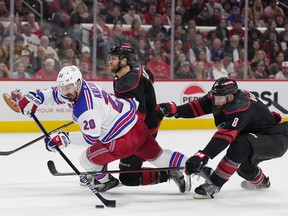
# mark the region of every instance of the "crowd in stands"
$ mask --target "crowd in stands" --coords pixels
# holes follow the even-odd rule
[[[171,19],[172,4],[170,0],[97,0],[97,23],[89,30],[90,44],[83,44],[81,36],[81,23],[93,23],[94,5],[94,0],[43,0],[41,5],[38,0],[14,0],[14,23],[10,23],[10,1],[0,0],[0,78],[49,79],[55,79],[60,69],[67,65],[75,65],[79,67],[85,79],[113,79],[112,75],[105,70],[105,64],[109,49],[115,45],[125,42],[131,43],[134,48],[137,60],[153,73],[156,79],[171,79],[170,68],[173,64],[173,79],[217,79],[224,76],[236,79],[244,79],[244,68],[247,68],[248,79],[288,79],[288,10],[275,0],[248,0],[248,40],[247,67],[244,67],[244,43],[245,33],[244,29],[245,5],[245,0],[175,0],[175,15],[173,23]],[[14,43],[13,68],[10,67],[10,40]],[[95,36],[97,44],[96,59],[92,58],[92,46]],[[198,26],[207,27],[216,27],[209,31],[199,31]],[[96,61],[97,71],[92,71],[92,61]],[[13,37],[10,36],[10,25],[13,25]],[[42,19],[36,15],[43,10]],[[129,29],[124,29],[123,25],[129,25]],[[171,56],[171,46],[175,48]],[[174,28],[170,27],[174,22]],[[174,34],[170,33],[174,29]],[[288,1],[280,1],[284,3]]]

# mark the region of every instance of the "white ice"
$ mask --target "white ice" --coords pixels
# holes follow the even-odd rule
[[[229,182],[225,184],[221,191],[214,199],[204,200],[196,200],[192,197],[193,191],[202,181],[192,177],[193,187],[191,192],[181,195],[173,181],[157,185],[141,187],[120,187],[102,194],[105,198],[116,200],[120,204],[127,204],[122,207],[112,208],[96,209],[94,205],[102,203],[88,188],[79,186],[78,176],[60,177],[52,176],[49,172],[46,164],[48,160],[53,160],[59,171],[73,171],[58,153],[49,153],[41,141],[8,156],[0,156],[0,215],[7,216],[59,216],[118,215],[133,216],[137,215],[154,216],[179,215],[211,216],[215,215],[244,216],[261,216],[288,215],[288,180],[287,169],[288,159],[287,154],[280,158],[264,162],[260,164],[265,174],[269,176],[271,181],[271,188],[264,191],[246,191],[240,187],[241,178],[235,173]],[[203,148],[210,139],[215,130],[196,130],[180,131],[160,131],[157,139],[162,147],[180,151],[189,156]],[[9,150],[16,148],[42,135],[41,133],[27,133],[25,134],[0,134],[0,151]],[[79,170],[83,170],[79,164],[78,157],[84,149],[78,146],[71,145],[63,151]],[[224,154],[221,154],[209,162],[209,166],[215,167]],[[118,162],[113,162],[108,169],[118,169]]]

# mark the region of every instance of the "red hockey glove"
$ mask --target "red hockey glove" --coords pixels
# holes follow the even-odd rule
[[[20,107],[22,114],[31,116],[30,115],[31,113],[35,113],[38,106],[42,104],[43,102],[41,97],[35,93],[34,92],[30,92],[27,94],[18,101],[18,106]]]
[[[202,170],[200,169],[207,164],[208,160],[209,159],[207,155],[201,151],[198,151],[195,155],[191,157],[186,161],[185,168],[185,172],[188,176],[189,175],[196,173],[198,173]]]
[[[177,113],[177,105],[173,102],[169,102],[165,103],[158,104],[157,103],[156,110],[159,114],[160,115],[167,117],[171,117],[176,115]]]
[[[70,143],[69,134],[68,132],[60,132],[59,134],[52,138],[49,137],[45,138],[46,149],[49,151],[51,151],[56,152],[55,147],[56,146],[58,146],[60,149],[63,148],[67,147]]]

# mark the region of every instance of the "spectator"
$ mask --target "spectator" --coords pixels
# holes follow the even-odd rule
[[[288,32],[284,32],[286,33],[282,34],[283,38],[284,39],[280,42],[282,50],[286,50],[288,47]]]
[[[165,27],[163,26],[162,21],[162,15],[160,14],[155,14],[154,19],[153,25],[148,29],[148,37],[150,41],[150,42],[154,42],[156,40],[161,40],[163,44],[167,42],[168,33]]]
[[[88,80],[92,79],[93,77],[92,70],[91,72],[90,66],[90,62],[85,59],[81,61],[79,66],[79,70],[81,71],[83,79]]]
[[[183,62],[187,61],[187,57],[185,53],[184,52],[180,52],[177,56],[177,57],[175,56],[174,66],[174,70],[175,72],[180,71],[181,66]],[[190,66],[190,63],[189,64]]]
[[[57,35],[63,35],[67,30],[70,26],[70,19],[71,19],[70,15],[73,13],[74,9],[73,1],[71,0],[53,0],[53,2],[49,5],[48,12],[49,10],[48,14],[50,17],[51,22],[53,23],[55,27],[54,29]]]
[[[227,22],[225,18],[223,18],[219,21],[221,22],[216,26],[215,32],[216,31],[219,38],[224,45],[228,40],[229,31],[227,27]]]
[[[277,28],[283,28],[284,26],[285,16],[284,16],[280,13],[276,13],[274,18]]]
[[[58,74],[54,69],[55,63],[56,62],[52,59],[48,58],[49,59],[46,59],[44,66],[44,68],[42,68],[35,73],[35,78],[38,79],[44,79],[55,80],[57,78]]]
[[[255,27],[259,28],[260,27],[266,27],[266,25],[264,21],[261,16],[261,13],[259,12],[254,12],[253,17],[253,19],[255,23]]]
[[[233,62],[237,61],[238,59],[239,61],[239,55],[240,55],[239,53],[242,48],[242,46],[240,44],[240,40],[239,35],[235,34],[236,35],[232,35],[229,40],[229,43],[226,49],[225,48],[225,52],[229,52],[232,53],[233,57]]]
[[[0,78],[5,78],[9,77],[9,70],[6,64],[2,63],[0,63]]]
[[[61,41],[60,46],[59,44],[55,50],[57,51],[57,52],[60,60],[64,59],[66,56],[66,50],[70,49],[71,47],[72,49],[72,44],[73,42],[70,36],[67,35],[63,37]]]
[[[207,55],[205,50],[201,50],[199,53],[199,60],[198,60],[192,65],[196,65],[196,63],[201,62],[203,62],[205,72],[208,73],[208,72],[212,67],[212,66],[211,62],[207,60]]]
[[[41,35],[41,29],[39,25],[35,20],[35,16],[34,13],[30,12],[27,16],[27,21],[30,25],[31,29],[31,34],[33,34],[37,36],[38,37],[42,36]]]
[[[66,54],[65,59],[67,59],[71,65],[75,65],[75,66],[79,67],[80,60],[77,58],[75,50],[72,48],[70,48],[66,50]]]
[[[31,55],[29,51],[27,50],[23,50],[21,53],[20,57],[13,63],[16,64],[19,62],[23,62],[25,65],[25,70],[30,76],[34,74],[33,66],[31,62]]]
[[[137,13],[136,15],[136,10],[134,6],[132,4],[128,9],[128,13],[125,13],[123,16],[124,21],[125,19],[125,23],[131,25],[133,20],[135,19],[136,21],[137,19],[140,24],[141,26],[141,19],[139,15]]]
[[[245,32],[242,27],[242,20],[236,20],[234,26],[230,29],[228,35],[229,33],[229,37],[232,37],[232,35],[238,35],[239,37],[239,39],[243,39],[245,34]]]
[[[106,17],[106,24],[115,24],[118,20],[123,24],[125,24],[125,19],[122,17],[120,7],[118,6],[113,6],[109,11]]]
[[[187,28],[186,27],[183,23],[183,19],[181,15],[177,14],[175,14],[174,26],[174,30],[179,26],[181,26],[183,30],[186,34],[187,31]],[[168,31],[168,34],[171,35],[171,26]]]
[[[80,59],[82,61],[86,60],[89,64],[89,69],[91,65],[91,63],[90,48],[86,46],[83,46],[81,50],[81,54]]]
[[[40,46],[43,46],[45,48],[47,56],[49,54],[50,56],[48,57],[50,57],[58,61],[59,61],[59,58],[57,53],[54,48],[49,45],[50,43],[49,38],[45,35],[43,35],[40,39]]]
[[[252,61],[252,60],[257,52],[257,51],[261,49],[260,41],[259,40],[255,40],[255,42],[254,40],[252,46],[248,46],[250,47],[248,51],[248,60],[251,61]]]
[[[1,0],[0,3],[0,20],[3,21],[8,21],[9,19],[9,11],[8,11],[6,6],[4,0]]]
[[[171,4],[165,4],[165,8],[164,12],[162,9],[162,24],[165,25],[171,26],[171,15],[172,13],[171,8]],[[175,20],[174,21],[175,23]]]
[[[230,75],[234,73],[234,64],[232,60],[233,60],[233,55],[231,53],[227,52],[227,54],[226,52],[223,58],[223,65],[224,69],[227,71],[229,78],[230,76]],[[239,60],[241,61],[240,58]]]
[[[266,30],[263,32],[262,37],[263,42],[267,41],[268,39],[269,41],[270,34],[271,32],[275,32],[276,36],[278,36],[278,34],[276,28],[277,26],[275,21],[273,20],[272,20]]]
[[[146,65],[149,61],[149,55],[148,50],[149,52],[149,46],[144,38],[140,39],[139,38],[138,45],[134,46],[135,47],[135,51],[137,59],[141,65]]]
[[[200,13],[195,19],[195,23],[196,21],[197,26],[215,26],[217,25],[217,21],[212,20],[209,16],[209,12],[207,6],[203,6],[203,8],[202,8]]]
[[[202,61],[198,61],[195,63],[194,70],[195,78],[198,80],[207,79],[208,77],[208,71],[204,69],[204,63]]]
[[[196,34],[195,37],[195,42],[193,46],[189,49],[189,60],[192,65],[196,62],[194,61],[199,61],[199,52],[203,50],[205,51],[206,57],[206,61],[210,62],[211,57],[211,53],[209,49],[204,43],[203,36],[200,34]]]
[[[147,63],[146,68],[152,72],[156,80],[163,79],[169,79],[170,77],[170,73],[169,75],[170,69],[170,68],[168,64],[164,61],[163,60],[161,56],[162,56],[162,53],[159,51],[154,51],[152,57],[152,59]]]
[[[108,50],[114,46],[117,45],[128,42],[128,38],[127,37],[124,33],[123,28],[120,24],[116,24],[115,26],[114,24],[112,35],[110,39],[109,38],[107,46]]]
[[[19,35],[17,35],[16,37],[15,35],[14,44],[14,60],[17,60],[20,56],[22,51],[25,50],[27,50],[25,49],[29,47],[27,45],[24,41],[24,40],[23,36]],[[7,50],[8,52],[10,51],[8,50]]]
[[[239,21],[240,20],[242,25],[242,22],[243,24],[244,19],[242,15],[240,13],[240,8],[237,6],[233,6],[230,14],[227,18],[228,27],[229,26],[230,26],[234,27],[236,23],[236,21]]]
[[[284,31],[283,31],[278,34],[278,38],[280,42],[284,41],[284,37],[287,33],[288,36],[288,19],[287,19],[284,24]]]
[[[288,61],[284,61],[282,64],[282,68],[280,72],[279,70],[278,74],[277,72],[275,78],[277,80],[287,80],[288,78]]]
[[[138,33],[140,27],[141,29],[141,21],[137,20],[139,19],[136,19],[132,20],[130,29],[126,31],[125,32],[126,35],[133,40],[133,39]]]
[[[45,61],[47,57],[47,52],[43,46],[39,46],[36,53],[36,56],[33,56],[32,61],[33,69],[34,73],[30,75],[34,75],[36,71],[37,71],[44,67]]]
[[[254,73],[255,79],[268,79],[269,77],[268,69],[267,66],[264,61],[260,61],[257,66],[256,71]]]
[[[219,58],[215,58],[217,59],[214,59],[213,67],[208,71],[208,75],[209,79],[213,79],[214,80],[218,79],[222,77],[228,77],[228,73],[227,72],[224,68],[222,62],[223,61]]]
[[[158,52],[161,53],[162,57],[161,55],[162,60],[164,60],[168,65],[170,62],[170,55],[165,48],[165,47],[161,40],[159,39],[155,41],[154,44],[154,49],[149,50],[150,56],[152,57],[154,52],[156,51],[160,51]]]
[[[191,7],[188,12],[189,12],[188,14],[190,15],[189,19],[194,19],[196,18],[198,14],[200,14],[202,7],[203,9],[204,4],[204,0],[195,0],[197,1],[193,1],[193,3]]]
[[[178,79],[194,79],[196,78],[195,74],[194,74],[189,62],[187,61],[185,61],[181,63],[181,66],[179,71],[176,71],[175,77],[173,78]]]
[[[268,70],[269,75],[269,79],[274,79],[276,78],[276,74],[280,71],[279,69],[279,65],[277,63],[273,63],[269,65]]]
[[[93,20],[92,19],[89,14],[87,7],[84,2],[78,2],[76,6],[75,11],[71,14],[70,27],[68,31],[68,33],[71,37],[72,39],[80,41],[81,32],[80,25],[82,23],[92,23]]]
[[[273,20],[274,18],[274,16],[277,12],[282,14],[284,17],[285,15],[283,11],[280,7],[277,6],[277,0],[270,0],[268,6],[264,8],[263,14],[266,21],[266,22],[270,20]]]
[[[221,4],[217,2],[214,1],[216,0],[207,0],[209,1],[205,4],[208,9],[209,15],[210,16],[212,16],[214,14],[215,10],[216,9],[220,10],[220,17],[223,17],[224,13],[224,10]]]
[[[28,7],[23,4],[23,0],[15,0],[14,5],[14,15],[17,16],[18,16],[23,19],[30,11]],[[10,8],[10,4],[9,6],[6,8]]]
[[[2,63],[6,64],[8,61],[8,60],[7,56],[3,47],[0,47],[0,63]]]
[[[283,51],[279,51],[281,52],[276,53],[275,59],[275,63],[278,64],[278,65],[281,70],[282,64],[284,62],[285,56]]]
[[[16,71],[11,73],[9,76],[9,78],[18,79],[29,79],[31,78],[29,74],[26,71],[25,63],[20,61],[16,64]]]
[[[150,4],[149,3],[148,12],[145,13],[142,20],[142,24],[147,25],[153,25],[154,22],[155,24],[154,18],[157,12],[157,8],[156,4],[152,4],[154,3]],[[162,17],[160,18],[162,19]],[[160,21],[162,22],[162,20]]]
[[[252,12],[255,17],[255,13],[258,13],[259,15],[259,17],[261,17],[264,11],[262,1],[260,0],[255,0],[253,6]],[[262,27],[264,27],[263,25]]]
[[[251,46],[253,42],[257,40],[261,40],[262,33],[261,32],[261,31],[256,28],[253,20],[249,20],[248,25],[249,30],[248,31],[248,44]]]
[[[213,62],[215,58],[218,58],[223,59],[224,57],[225,51],[223,47],[222,48],[222,43],[220,39],[219,38],[215,38],[212,43],[212,46],[210,50],[211,54],[211,59],[209,60]]]
[[[251,68],[253,72],[255,72],[257,68],[257,66],[260,61],[265,63],[266,66],[270,65],[269,64],[269,60],[266,55],[265,51],[263,49],[259,49],[256,53],[252,60],[251,61]]]
[[[37,48],[40,44],[40,40],[37,35],[33,34],[32,31],[31,25],[28,23],[27,23],[22,26],[22,35],[24,39],[24,43],[28,45],[28,48],[32,55],[36,55]]]
[[[244,65],[242,61],[240,60],[236,60],[238,61],[234,62],[233,67],[233,73],[231,73],[227,76],[229,76],[229,78],[234,79],[243,79],[244,77]]]

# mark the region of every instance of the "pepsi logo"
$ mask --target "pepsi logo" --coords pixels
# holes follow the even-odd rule
[[[181,103],[183,104],[199,98],[204,96],[206,94],[206,90],[200,85],[196,84],[190,84],[184,89],[181,95]]]

